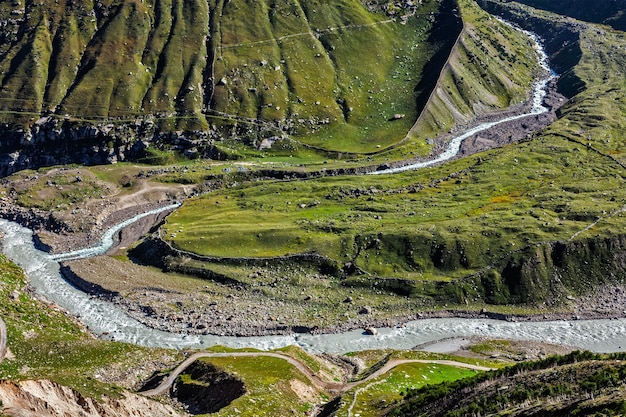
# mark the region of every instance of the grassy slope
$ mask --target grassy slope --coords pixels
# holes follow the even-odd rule
[[[164,129],[184,130],[209,129],[203,112],[210,110],[229,120],[250,119],[273,125],[277,122],[289,125],[299,140],[328,149],[361,152],[371,152],[401,140],[417,116],[414,88],[421,78],[423,66],[439,46],[426,42],[440,0],[424,1],[406,21],[389,19],[389,14],[398,17],[399,11],[369,11],[359,0],[345,0],[331,4],[310,0],[303,1],[287,0],[246,3],[200,0],[189,1],[175,0],[76,2],[61,0],[55,2],[2,4],[0,18],[16,23],[0,29],[0,36],[5,42],[0,53],[0,107],[5,122],[28,125],[44,112],[75,117],[86,123],[107,120],[127,120],[146,115],[156,116]],[[405,114],[405,118],[392,123],[388,120],[396,113]],[[210,118],[212,122],[223,123],[219,118]]]
[[[379,415],[388,405],[401,399],[403,393],[410,389],[416,389],[423,386],[434,385],[444,382],[449,382],[474,376],[476,371],[445,365],[413,363],[399,366],[382,376],[362,387],[350,391],[343,396],[343,407],[336,413],[336,417],[342,417],[350,415],[372,416]],[[348,414],[348,410],[352,404],[354,400],[354,404],[350,410],[352,414]]]
[[[376,145],[386,146],[401,139],[416,116],[413,88],[420,78],[422,68],[434,48],[424,43],[432,20],[424,15],[436,10],[438,1],[425,2],[418,11],[420,15],[409,19],[406,25],[388,20],[385,16],[367,11],[358,0],[345,0],[331,5],[315,1],[256,2],[252,4],[228,3],[222,6],[219,1],[216,11],[219,15],[219,43],[216,47],[215,80],[219,81],[215,87],[212,106],[217,111],[250,119],[291,121],[297,140],[327,149],[353,152],[376,151]],[[392,123],[387,120],[396,113],[407,114],[407,119]],[[260,16],[250,23],[241,16]]]
[[[110,372],[115,373],[117,368],[126,370],[133,369],[139,370],[141,365],[153,359],[166,359],[169,355],[169,361],[173,361],[172,356],[177,357],[176,353],[170,351],[140,348],[132,345],[98,340],[89,335],[73,320],[60,311],[32,298],[25,292],[26,280],[21,270],[3,258],[0,261],[0,290],[3,301],[0,305],[0,314],[7,325],[8,333],[8,347],[12,355],[0,364],[0,377],[7,380],[48,379],[76,390],[85,396],[97,398],[103,395],[113,396],[120,395],[122,388],[114,384],[101,382],[98,375]],[[19,295],[15,300],[8,296],[14,292]]]
[[[585,52],[580,63],[575,69],[575,74],[585,82],[587,88],[564,106],[561,111],[563,118],[548,129],[547,133],[557,136],[562,136],[589,145],[603,154],[610,155],[622,163],[626,163],[625,144],[622,133],[626,127],[624,116],[626,112],[626,99],[623,93],[626,83],[624,77],[616,76],[626,68],[626,55],[622,49],[626,41],[624,32],[605,30],[595,30],[591,28],[581,33],[581,46]]]
[[[533,60],[535,55],[528,39],[517,34],[514,29],[498,21],[468,1],[462,1],[460,9],[464,24],[464,30],[441,76],[439,84],[431,97],[428,105],[411,131],[411,136],[424,137],[432,137],[449,130],[455,126],[465,124],[475,117],[521,103],[527,99],[527,93],[538,68]]]
[[[332,399],[333,394],[310,385],[310,381],[285,360],[266,357],[240,358],[205,358],[201,359],[241,379],[246,387],[246,393],[215,414],[221,416],[286,416],[310,412],[314,405],[325,403]],[[401,399],[400,393],[415,388],[452,381],[476,375],[476,371],[449,366],[433,364],[405,364],[397,367],[372,381],[366,383],[341,395],[341,405],[335,416],[345,416],[352,399],[356,394],[358,402],[352,413],[359,413],[363,416],[373,416],[379,413],[381,407]],[[440,354],[434,354],[415,351],[366,351],[349,356],[363,357],[367,356],[400,359],[425,359],[465,361],[488,366],[503,366],[502,364]],[[287,347],[277,351],[298,358],[319,375],[334,376],[337,382],[339,375],[333,375],[333,370],[297,347]],[[374,371],[378,361],[366,362],[365,373]],[[187,373],[181,376],[188,382],[194,382]],[[308,386],[305,390],[297,387]],[[219,347],[211,350],[223,350]]]
[[[403,416],[444,416],[448,417],[472,415],[543,416],[599,415],[608,416],[623,415],[625,410],[623,393],[625,368],[622,355],[607,357],[586,353],[575,352],[563,357],[555,357],[532,363],[528,362],[498,371],[483,374],[457,382],[443,384],[409,391],[399,406],[391,407],[392,411],[384,415]]]
[[[373,275],[421,280],[449,280],[482,270],[524,248],[540,257],[541,248],[533,246],[541,243],[619,234],[624,221],[622,210],[626,197],[623,192],[624,169],[619,163],[624,141],[619,136],[624,114],[623,77],[616,75],[624,68],[623,37],[622,32],[600,32],[592,27],[582,32],[583,59],[574,70],[587,84],[587,89],[571,100],[562,111],[564,117],[532,140],[438,167],[386,177],[360,177],[357,186],[353,178],[327,178],[294,183],[271,183],[240,187],[192,200],[168,220],[166,238],[179,248],[203,254],[227,257],[271,257],[285,254],[317,252],[334,260],[340,265],[349,260]],[[469,299],[480,296],[468,289]]]
[[[0,108],[3,121],[20,125],[31,125],[42,113],[76,118],[77,123],[120,122],[150,115],[165,130],[207,130],[210,124],[252,123],[249,129],[242,128],[238,140],[256,146],[265,136],[288,131],[302,152],[302,144],[336,152],[376,153],[403,140],[419,115],[418,97],[433,86],[420,84],[424,77],[437,78],[423,72],[440,70],[426,64],[437,54],[446,53],[455,29],[447,27],[432,35],[437,11],[448,14],[452,1],[428,0],[406,9],[377,4],[368,10],[360,0],[344,0],[330,4],[313,0],[285,0],[248,3],[200,0],[134,0],[76,3],[65,0],[53,2],[1,5],[0,18],[16,22],[0,29],[0,38],[5,40],[0,56]],[[470,2],[463,0],[462,9],[467,25],[464,41],[458,47],[459,60],[453,60],[441,87],[446,91],[444,99],[432,105],[424,123],[427,134],[449,129],[451,111],[464,119],[520,101],[532,74],[532,57],[510,31],[497,22],[491,22]],[[478,69],[495,50],[515,54],[497,61],[487,69],[491,85],[485,89],[475,81]],[[486,92],[492,99],[479,109],[470,109],[467,103]],[[421,143],[411,145],[410,152],[427,153],[428,145]],[[492,42],[480,46],[477,36],[492,35]],[[433,128],[433,114],[443,121]],[[467,66],[464,54],[477,61]],[[294,152],[277,146],[275,152]],[[528,58],[515,62],[510,58],[516,56]],[[461,81],[468,91],[458,91]],[[265,132],[257,132],[256,121]],[[404,117],[392,121],[396,113]]]
[[[28,110],[36,115],[43,111],[52,111],[94,121],[102,119],[135,117],[144,114],[177,115],[169,129],[205,129],[209,126],[200,114],[203,108],[203,80],[207,52],[205,43],[208,32],[208,3],[204,0],[188,2],[178,1],[140,1],[130,0],[120,2],[71,2],[61,1],[27,5],[21,27],[0,59],[2,74],[2,85],[0,95],[5,112],[4,119],[10,122],[24,123],[27,119],[14,115],[15,111]],[[13,1],[14,6],[1,11],[5,18],[21,8]]]

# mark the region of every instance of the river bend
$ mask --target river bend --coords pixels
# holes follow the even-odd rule
[[[48,254],[35,248],[32,238],[32,231],[12,222],[0,219],[0,231],[4,236],[4,254],[24,269],[37,293],[77,316],[92,331],[102,337],[149,347],[184,348],[201,348],[219,344],[235,348],[248,347],[266,350],[294,344],[314,353],[324,352],[343,353],[350,351],[387,348],[408,349],[418,345],[450,337],[469,336],[541,341],[569,345],[598,352],[626,351],[626,319],[541,322],[512,322],[484,319],[468,319],[452,318],[415,320],[400,327],[379,329],[379,333],[374,336],[365,335],[361,330],[336,334],[245,337],[231,337],[207,335],[189,335],[170,333],[150,328],[130,317],[119,307],[111,303],[93,298],[72,286],[61,277],[59,263]]]
[[[548,75],[534,83],[531,96],[531,108],[525,113],[509,116],[495,121],[487,122],[480,124],[451,139],[444,151],[430,159],[423,161],[397,167],[374,171],[369,173],[372,175],[391,174],[428,167],[447,161],[455,157],[459,153],[463,141],[479,133],[501,124],[509,122],[530,116],[546,113],[550,110],[545,107],[543,103],[546,96],[548,83],[557,76],[551,69],[549,65],[548,57],[539,39],[534,33],[519,28],[515,28],[526,34],[533,42],[535,51],[537,52],[539,64],[543,72]]]
[[[149,347],[181,348],[200,348],[218,344],[235,348],[248,347],[266,350],[291,345],[298,345],[310,352],[344,353],[350,351],[390,348],[399,349],[409,349],[415,346],[451,337],[470,336],[540,341],[568,345],[597,352],[626,351],[626,319],[541,322],[511,322],[483,319],[444,318],[412,321],[400,327],[380,329],[376,336],[365,335],[362,331],[353,331],[340,334],[240,337],[189,335],[170,333],[150,328],[130,317],[120,308],[114,304],[93,298],[69,284],[61,277],[59,262],[104,254],[113,244],[113,237],[118,231],[143,217],[176,208],[176,204],[140,214],[117,225],[106,232],[99,244],[93,247],[58,255],[51,255],[35,248],[30,230],[8,220],[0,220],[0,230],[3,234],[3,252],[13,261],[24,269],[37,293],[75,315],[93,332],[103,338],[127,342]],[[479,132],[502,123],[548,111],[543,105],[547,84],[554,76],[549,70],[546,56],[534,35],[527,33],[535,42],[541,65],[551,75],[537,82],[533,87],[532,106],[528,113],[507,117],[499,121],[484,123],[453,139],[444,152],[431,160],[401,167],[378,171],[373,174],[389,174],[426,167],[451,159],[458,153],[463,140]]]

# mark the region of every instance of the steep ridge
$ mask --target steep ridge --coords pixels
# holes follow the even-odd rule
[[[160,150],[184,152],[186,156],[219,159],[239,157],[242,152],[257,155],[257,149],[290,155],[303,149],[326,156],[373,154],[402,142],[426,106],[426,132],[447,130],[454,124],[523,101],[534,70],[527,45],[508,28],[490,19],[465,0],[460,15],[455,0],[434,0],[400,3],[347,0],[331,4],[310,0],[266,0],[250,3],[206,0],[94,1],[77,3],[65,0],[52,3],[18,0],[0,5],[0,83],[0,149],[4,176],[21,169],[64,163],[98,164],[140,159],[153,160]],[[450,61],[448,57],[461,28],[461,17],[467,21],[463,37]],[[439,101],[427,102],[439,79]],[[503,55],[485,67],[486,57]],[[480,39],[493,33],[497,34],[482,46]],[[410,138],[420,137],[423,129],[413,130]],[[449,71],[439,77],[444,64],[449,63]],[[419,152],[426,152],[430,146],[422,145]]]
[[[4,120],[19,125],[31,125],[33,116],[46,113],[88,118],[95,121],[106,118],[134,117],[143,114],[175,112],[184,115],[192,114],[201,107],[192,105],[203,92],[193,87],[201,83],[202,68],[207,57],[204,42],[208,28],[208,9],[205,1],[185,2],[149,2],[135,1],[113,2],[76,2],[63,1],[52,4],[29,2],[23,5],[17,0],[11,10],[4,10],[4,14],[22,16],[14,21],[17,28],[8,25],[3,27],[5,39],[11,40],[0,60],[2,72],[1,106]],[[24,110],[35,114],[20,115]]]
[[[515,29],[493,18],[471,2],[461,1],[460,11],[463,23],[463,28],[439,77],[437,86],[429,97],[428,102],[409,135],[432,137],[445,132],[456,126],[466,124],[476,117],[521,104],[525,101],[533,79],[539,71],[532,46],[527,38],[515,33]]]

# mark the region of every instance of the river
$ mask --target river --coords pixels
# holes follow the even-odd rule
[[[362,331],[353,331],[339,334],[244,337],[204,336],[170,333],[150,328],[130,317],[116,305],[93,298],[66,282],[60,274],[59,261],[76,259],[104,254],[113,244],[113,235],[124,227],[148,215],[176,208],[176,204],[138,215],[108,230],[99,244],[93,247],[58,255],[51,255],[35,248],[32,237],[32,231],[12,222],[0,219],[0,230],[4,235],[3,253],[24,269],[37,293],[78,317],[94,333],[105,339],[128,342],[148,347],[185,348],[202,348],[218,344],[235,348],[248,347],[266,350],[291,345],[298,345],[310,352],[344,353],[351,351],[388,348],[407,349],[430,342],[452,337],[471,336],[540,341],[568,345],[597,352],[626,351],[626,319],[542,322],[511,322],[483,319],[465,319],[455,318],[415,320],[400,327],[380,329],[376,336],[364,335]],[[534,36],[528,33],[535,41],[541,65],[550,75],[534,84],[532,99],[533,103],[528,113],[509,117],[495,122],[484,123],[453,139],[445,151],[434,159],[424,162],[375,172],[375,174],[387,174],[425,167],[448,160],[457,154],[464,139],[498,124],[547,111],[543,104],[547,84],[554,75],[548,70],[547,57]]]
[[[375,171],[368,173],[372,175],[391,174],[428,167],[447,161],[455,157],[460,150],[463,141],[479,133],[501,124],[509,122],[533,115],[538,115],[547,112],[549,109],[544,106],[543,102],[546,96],[548,83],[556,77],[556,74],[550,69],[548,57],[538,37],[534,33],[515,27],[519,30],[526,34],[533,42],[535,51],[537,52],[539,64],[543,72],[548,75],[534,83],[531,96],[531,106],[528,112],[503,118],[495,121],[480,124],[451,139],[444,151],[430,159],[402,166]],[[505,23],[510,25],[510,23],[503,21]]]
[[[598,352],[626,351],[626,319],[541,322],[511,322],[483,319],[428,319],[412,321],[401,327],[379,329],[379,333],[374,336],[364,335],[361,330],[336,334],[247,337],[200,336],[169,333],[150,328],[130,317],[121,309],[114,304],[96,299],[75,288],[64,280],[59,271],[59,263],[49,254],[35,248],[32,237],[32,231],[12,222],[0,219],[0,230],[4,235],[4,253],[26,271],[31,284],[39,294],[75,315],[93,332],[101,337],[150,347],[185,348],[201,348],[218,344],[235,348],[248,347],[266,350],[296,344],[310,352],[344,353],[350,351],[387,348],[408,349],[418,345],[450,337],[469,336],[541,341],[569,345]],[[96,248],[91,248],[92,253],[103,253],[112,242],[108,240]]]

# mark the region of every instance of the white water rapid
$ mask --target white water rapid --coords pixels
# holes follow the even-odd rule
[[[61,254],[50,255],[50,258],[58,262],[81,259],[101,255],[107,252],[113,245],[114,241],[113,236],[122,229],[143,218],[180,207],[180,202],[141,213],[114,226],[106,231],[102,237],[98,245],[93,247],[77,250]]]
[[[526,117],[546,113],[549,109],[542,105],[547,93],[546,89],[549,82],[557,76],[549,66],[548,57],[544,50],[540,41],[534,33],[517,28],[531,38],[538,56],[540,66],[545,73],[549,75],[544,78],[537,81],[533,86],[532,101],[532,105],[530,109],[527,113],[506,117],[496,121],[483,123],[466,131],[462,134],[453,138],[448,144],[447,148],[441,153],[432,159],[403,166],[370,172],[368,174],[372,175],[391,174],[428,167],[450,160],[457,155],[460,150],[462,142],[469,137],[498,125]]]

